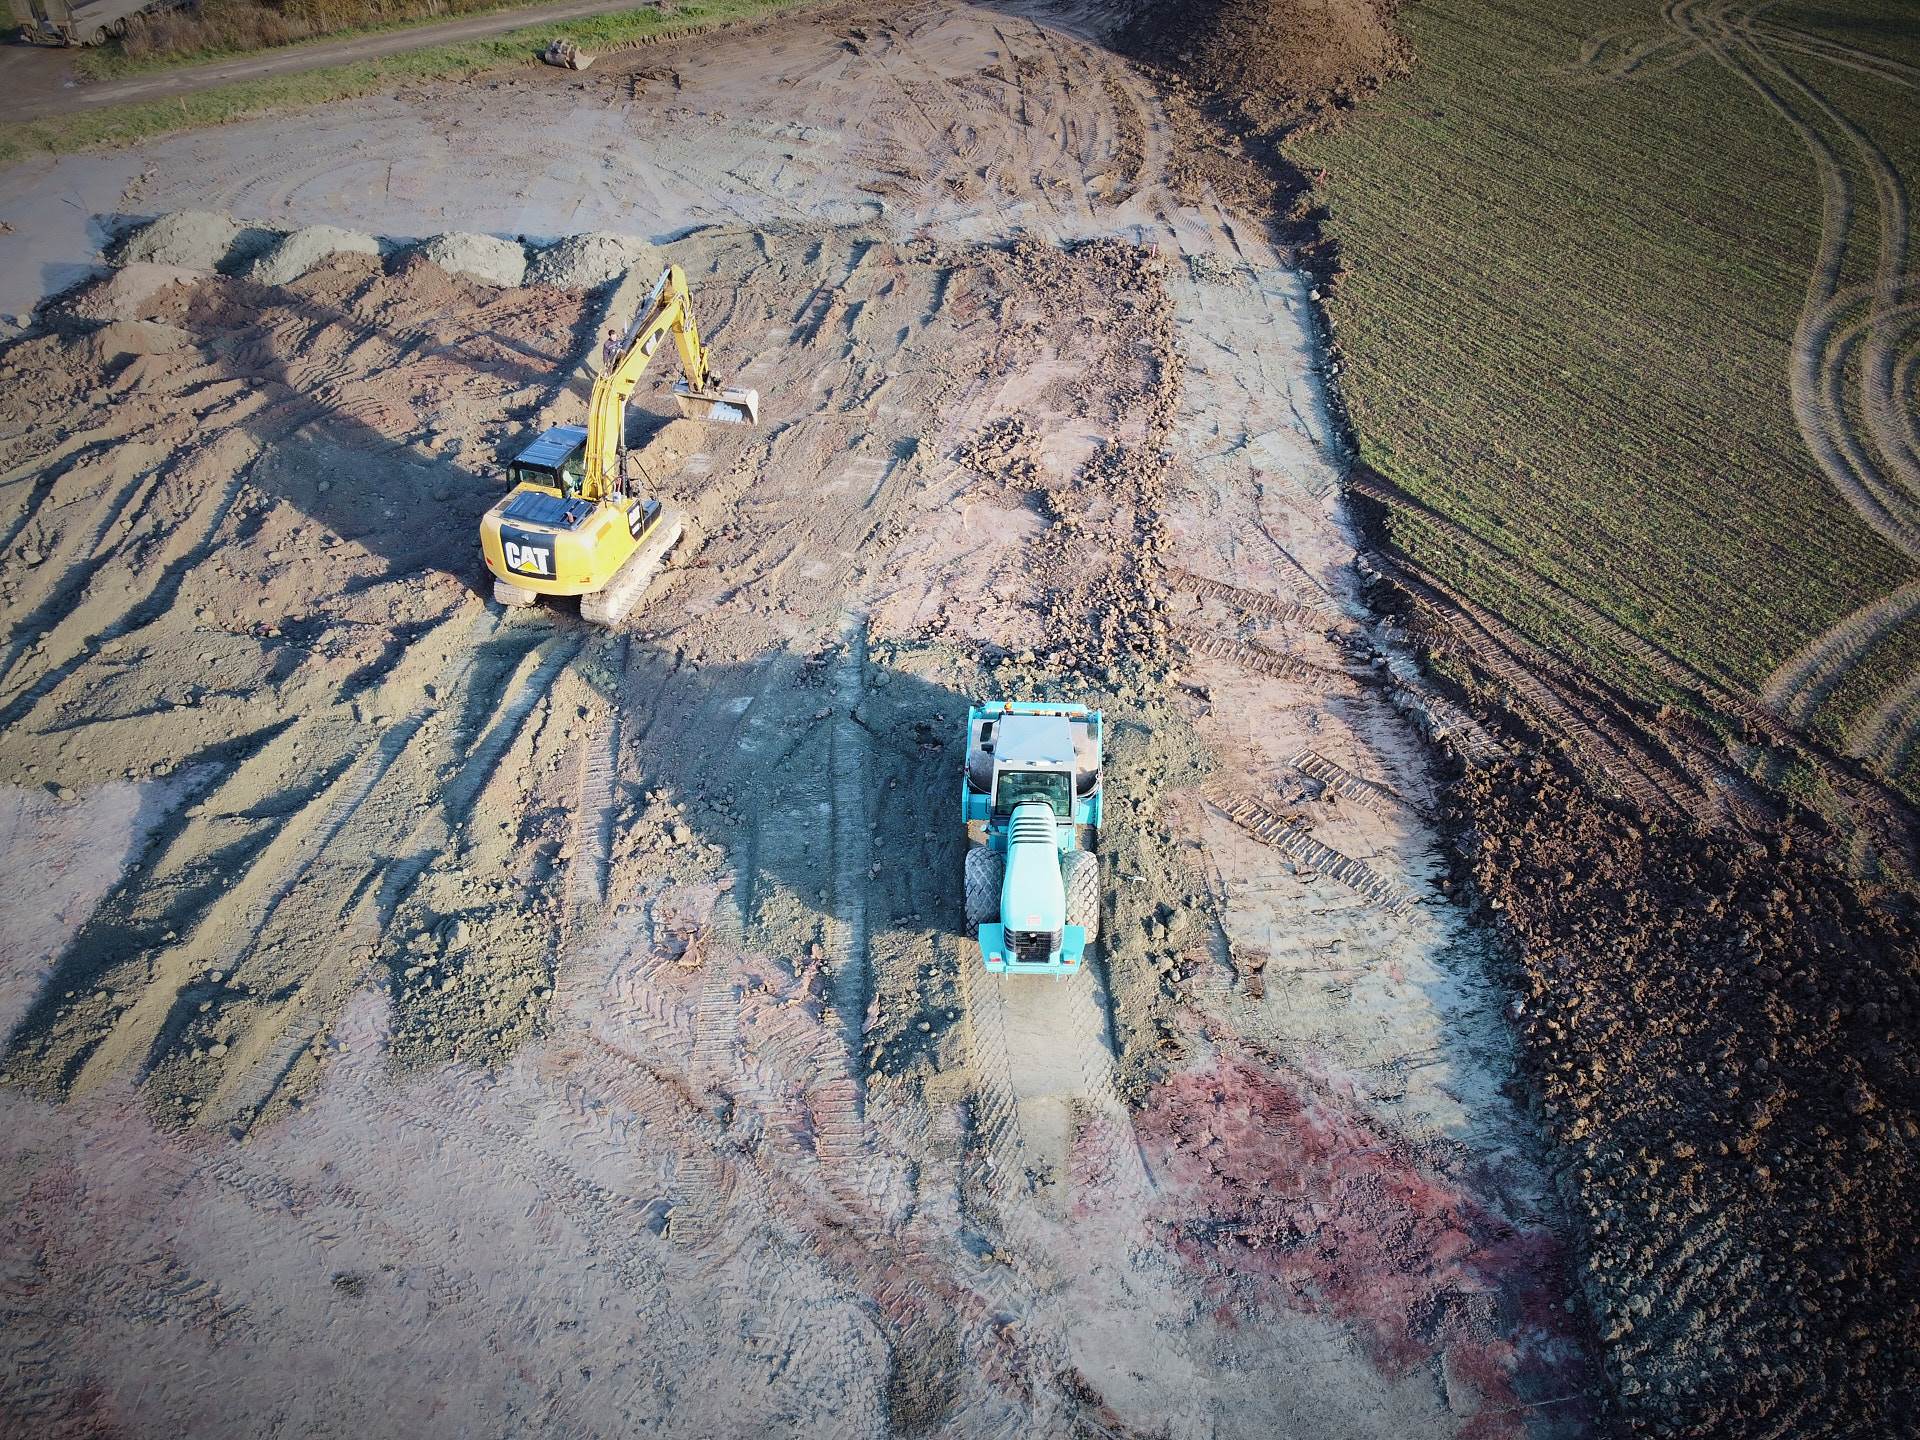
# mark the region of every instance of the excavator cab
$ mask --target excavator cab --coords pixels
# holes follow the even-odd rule
[[[554,491],[568,499],[579,497],[584,483],[586,430],[584,426],[555,426],[545,432],[516,456],[507,467],[509,486],[531,485]]]

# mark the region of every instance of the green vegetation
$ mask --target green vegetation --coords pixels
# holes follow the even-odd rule
[[[1821,186],[1808,145],[1746,77],[1642,0],[1416,0],[1399,17],[1418,57],[1413,71],[1331,129],[1289,142],[1299,164],[1328,171],[1321,192],[1344,267],[1330,308],[1360,455],[1413,502],[1388,507],[1392,538],[1440,582],[1646,698],[1663,699],[1661,683],[1555,595],[1555,586],[1722,686],[1757,695],[1781,664],[1838,620],[1914,576],[1916,563],[1859,517],[1811,455],[1793,413],[1788,360],[1822,242]],[[1771,82],[1797,99],[1843,171],[1851,195],[1839,287],[1872,280],[1883,245],[1874,166],[1920,183],[1919,73],[1898,70],[1920,56],[1920,25],[1898,0],[1850,0],[1843,5],[1772,10],[1747,38]],[[1911,675],[1920,640],[1893,631],[1864,647],[1812,724],[1842,746],[1847,722]],[[1860,398],[1861,347],[1841,358],[1846,431],[1874,454]],[[1832,107],[1803,97],[1774,67],[1784,67]]]
[[[56,153],[127,144],[178,130],[227,122],[269,110],[296,108],[372,93],[403,81],[464,77],[508,65],[529,63],[554,38],[567,38],[596,54],[643,45],[800,6],[808,0],[690,0],[667,9],[646,8],[566,21],[535,24],[479,39],[422,48],[349,64],[248,81],[165,100],[135,103],[51,119],[0,127],[0,165],[38,153]]]
[[[75,57],[74,68],[83,78],[96,81],[183,64],[200,63],[311,40],[392,30],[509,8],[525,0],[200,0],[200,4],[138,17],[128,35],[101,47],[82,50]]]

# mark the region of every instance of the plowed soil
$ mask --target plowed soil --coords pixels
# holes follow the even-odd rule
[[[1583,1275],[1626,1411],[1638,1429],[1667,1434],[1893,1434],[1904,1428],[1920,1350],[1920,1268],[1909,1240],[1920,1224],[1920,1181],[1912,1157],[1920,1132],[1920,939],[1898,913],[1865,903],[1828,854],[1785,831],[1758,845],[1659,824],[1598,799],[1572,766],[1539,761],[1470,772],[1449,795],[1475,891],[1497,908],[1522,960],[1523,994],[1514,1007],[1549,1122],[1568,1155],[1564,1188],[1589,1227]]]

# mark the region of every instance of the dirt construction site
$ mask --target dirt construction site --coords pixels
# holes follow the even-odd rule
[[[5,203],[41,202],[5,239],[23,329],[0,350],[0,830],[10,862],[0,883],[0,1430],[38,1436],[1571,1436],[1591,1433],[1600,1403],[1559,1193],[1516,1079],[1512,1008],[1487,937],[1442,892],[1434,748],[1497,745],[1406,665],[1363,604],[1308,276],[1214,193],[1167,98],[1071,10],[917,2],[829,8],[602,60],[586,73],[522,70],[16,168]],[[666,262],[684,267],[721,370],[762,397],[756,428],[674,419],[661,371],[634,398],[634,471],[687,518],[669,565],[622,625],[589,626],[571,601],[496,605],[475,538],[512,452],[549,424],[582,424],[604,331],[625,324]],[[1085,701],[1107,717],[1100,935],[1088,967],[1067,980],[988,974],[961,909],[960,786],[968,705],[992,698]]]

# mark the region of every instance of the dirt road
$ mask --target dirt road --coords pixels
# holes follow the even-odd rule
[[[15,44],[0,49],[0,121],[26,121],[76,113],[116,104],[172,98],[229,84],[362,61],[425,47],[490,37],[522,27],[637,9],[635,0],[569,0],[565,3],[519,7],[376,33],[310,42],[204,64],[177,67],[105,81],[85,82],[74,75],[70,51]]]
[[[660,588],[621,633],[591,630],[562,606],[507,614],[482,598],[472,539],[505,446],[584,407],[574,367],[594,346],[604,298],[551,287],[495,291],[408,256],[340,255],[286,285],[132,271],[78,303],[114,323],[36,334],[5,349],[0,774],[8,849],[56,882],[0,890],[7,1085],[0,1097],[5,1406],[38,1426],[159,1434],[388,1433],[1581,1435],[1593,1417],[1554,1198],[1512,1101],[1509,1039],[1482,941],[1439,896],[1419,696],[1371,667],[1302,281],[1252,226],[1175,182],[1176,134],[1157,96],[1064,16],[931,4],[826,13],[569,77],[532,73],[182,137],[146,148],[117,210],[221,209],[276,228],[326,219],[384,234],[638,232],[688,268],[724,366],[765,397],[758,431],[654,422],[635,450],[690,532]],[[1071,985],[994,981],[959,925],[958,733],[969,698],[1006,693],[1081,696],[1105,706],[1111,735],[1100,960]]]

